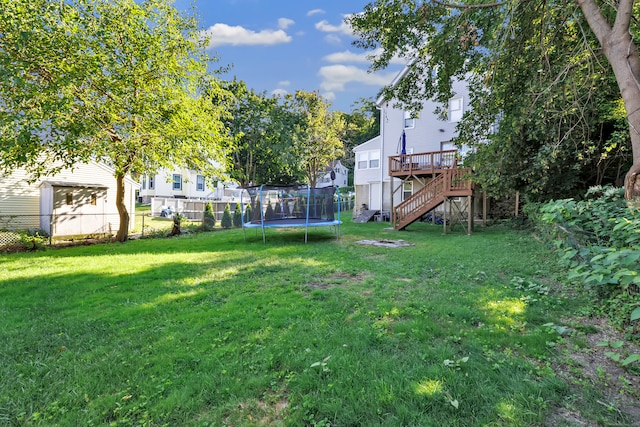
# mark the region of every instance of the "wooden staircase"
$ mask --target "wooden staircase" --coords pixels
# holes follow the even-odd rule
[[[463,169],[450,169],[444,171],[429,182],[409,198],[405,200],[394,208],[393,217],[393,225],[396,230],[402,230],[445,201],[446,197],[469,196],[472,194],[472,184],[468,178],[471,170]]]

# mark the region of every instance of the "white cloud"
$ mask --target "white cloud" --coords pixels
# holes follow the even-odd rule
[[[316,23],[315,26],[316,29],[323,32],[334,33],[339,33],[345,35],[352,36],[353,34],[352,28],[346,23],[344,18],[340,25],[336,25],[330,24],[327,20],[323,20]]]
[[[326,12],[322,9],[314,9],[309,11],[308,11],[306,15],[309,16],[311,16],[319,14],[323,14]]]
[[[327,92],[344,91],[347,84],[352,83],[357,83],[366,85],[382,87],[390,83],[396,74],[396,72],[382,73],[370,73],[365,70],[355,66],[339,65],[322,66],[317,74],[323,79],[320,86],[323,91]]]
[[[333,63],[345,63],[343,62],[352,63],[367,63],[369,62],[368,58],[371,54],[371,52],[358,53],[347,50],[342,52],[337,52],[324,56],[323,60]]]
[[[288,18],[279,18],[278,21],[278,28],[285,30],[296,22]]]
[[[327,34],[324,39],[329,44],[337,45],[341,45],[342,44],[342,40],[338,35],[334,34]]]
[[[329,101],[333,101],[336,99],[336,95],[335,92],[331,91],[327,91],[322,93],[323,98],[324,98]]]
[[[231,26],[221,23],[217,23],[204,31],[204,35],[209,37],[209,43],[208,48],[212,48],[223,45],[231,45],[235,46],[244,45],[273,45],[291,42],[292,37],[286,33],[283,29],[275,30],[263,30],[258,32],[239,26]]]
[[[279,81],[277,84],[278,87],[287,87],[291,85],[291,82],[287,80],[282,80],[284,81]]]
[[[286,96],[288,93],[288,91],[284,89],[280,88],[279,88],[272,91],[271,94],[275,96]]]
[[[323,60],[333,63],[368,63],[372,62],[372,57],[376,57],[382,53],[382,49],[376,49],[375,51],[371,51],[358,53],[348,50],[340,52],[336,52],[323,57]],[[408,61],[400,57],[395,57],[389,62],[392,64],[398,64],[405,65]]]

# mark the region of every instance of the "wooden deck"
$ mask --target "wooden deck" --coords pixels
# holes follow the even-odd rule
[[[399,177],[435,175],[442,173],[447,170],[457,169],[457,150],[445,150],[447,151],[430,152],[392,156],[389,157],[389,175],[393,177]]]
[[[431,180],[411,196],[392,209],[392,223],[395,229],[401,230],[422,217],[426,213],[443,203],[447,198],[456,197],[473,196],[473,185],[469,178],[471,170],[458,168],[457,157],[457,150],[447,150],[449,151],[430,152],[389,157],[389,176],[407,180],[412,177],[424,177],[431,176]]]

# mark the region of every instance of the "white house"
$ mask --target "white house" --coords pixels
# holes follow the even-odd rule
[[[455,94],[450,100],[448,106],[444,106],[447,118],[443,119],[434,112],[438,104],[432,101],[425,101],[421,110],[417,114],[394,107],[394,101],[379,97],[375,103],[380,112],[380,135],[354,148],[355,156],[354,182],[356,197],[356,208],[360,210],[364,206],[371,210],[389,212],[396,206],[413,195],[431,179],[427,176],[418,174],[409,174],[401,179],[390,177],[389,169],[392,157],[405,154],[409,156],[425,153],[445,152],[445,157],[438,157],[437,162],[453,162],[456,154],[452,150],[456,148],[451,141],[456,135],[456,126],[469,106],[468,90],[464,82],[455,82],[453,87]],[[406,66],[395,78],[391,84],[395,84],[405,77],[410,67]],[[405,142],[403,154],[403,133]]]
[[[335,160],[330,163],[321,173],[316,183],[316,187],[321,188],[330,186],[334,185],[337,187],[346,187],[348,184],[348,176],[349,172],[348,168],[343,165],[339,160]],[[334,172],[334,178],[331,177],[331,172]]]
[[[214,187],[209,183],[204,175],[193,170],[185,169],[164,169],[152,176],[143,176],[140,183],[139,200],[144,203],[149,203],[153,197],[163,198],[204,199],[222,198],[219,187]]]
[[[116,180],[113,169],[102,163],[90,162],[76,165],[73,169],[66,169],[54,175],[40,177],[36,182],[28,183],[29,176],[25,170],[17,170],[7,176],[0,176],[0,229],[20,230],[29,229],[43,229],[54,237],[96,234],[113,234],[119,229],[119,216],[116,206]],[[125,201],[130,217],[129,230],[133,230],[135,223],[135,194],[139,186],[133,179],[125,178]]]

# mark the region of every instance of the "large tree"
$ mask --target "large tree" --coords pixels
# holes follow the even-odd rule
[[[293,133],[297,119],[288,100],[278,96],[268,96],[264,93],[258,93],[248,88],[243,81],[234,80],[226,83],[226,87],[235,95],[230,110],[231,116],[226,123],[230,132],[237,140],[235,149],[231,155],[232,165],[230,176],[244,186],[266,183],[277,184],[286,184],[298,181],[301,177],[301,171],[298,160],[291,154],[293,150]]]
[[[361,98],[353,105],[351,112],[344,114],[345,126],[345,132],[343,141],[345,153],[342,162],[352,173],[355,167],[355,157],[353,149],[357,146],[379,135],[380,131],[380,114],[373,100]]]
[[[317,92],[309,92],[298,90],[294,95],[288,96],[292,103],[292,109],[298,117],[293,140],[293,153],[300,163],[300,167],[304,172],[307,182],[311,187],[315,187],[321,171],[327,167],[329,163],[342,157],[344,153],[343,139],[345,130],[344,113],[330,111],[330,104]]]
[[[130,217],[124,202],[124,177],[154,172],[163,167],[188,167],[214,175],[225,165],[228,139],[221,120],[228,94],[207,71],[209,61],[195,19],[183,15],[174,8],[170,0],[0,0],[0,167],[6,172],[18,167],[25,167],[35,177],[91,160],[103,161],[114,168],[117,185],[116,205],[120,218],[117,240],[127,240]]]
[[[451,95],[452,79],[467,79],[470,83],[474,113],[465,117],[462,126],[464,142],[492,140],[516,148],[518,144],[529,150],[537,144],[544,149],[536,153],[542,171],[546,160],[554,161],[554,148],[567,141],[579,142],[581,135],[592,138],[591,117],[598,116],[594,105],[600,100],[589,87],[609,91],[608,74],[612,75],[625,110],[628,140],[632,153],[632,164],[626,175],[625,184],[627,198],[640,197],[640,60],[633,36],[638,33],[637,22],[633,19],[634,0],[621,0],[615,3],[590,0],[508,0],[496,2],[472,0],[462,3],[446,0],[376,0],[366,6],[363,14],[351,16],[350,21],[360,38],[358,45],[367,48],[383,48],[372,64],[373,70],[385,67],[396,54],[412,62],[411,71],[400,84],[385,89],[387,97],[399,99],[417,109],[421,99],[432,98],[445,104]],[[496,119],[501,120],[498,136],[487,135]],[[563,161],[574,162],[577,156],[567,156]],[[551,131],[545,135],[540,131],[545,127]],[[564,164],[570,170],[574,164]]]

